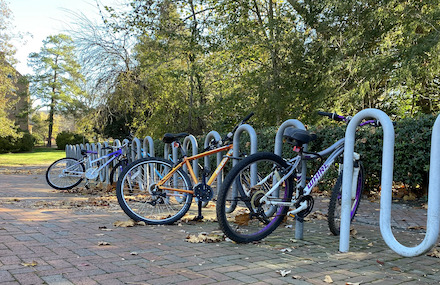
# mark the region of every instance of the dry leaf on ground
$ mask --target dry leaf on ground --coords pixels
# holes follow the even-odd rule
[[[436,249],[434,249],[434,250],[427,254],[427,256],[436,257],[436,258],[440,258],[440,251]]]
[[[102,246],[106,246],[111,244],[109,242],[101,241],[97,243],[99,244],[97,245]]]
[[[224,234],[210,233],[211,234],[204,233],[200,233],[196,235],[189,235],[186,237],[186,241],[192,243],[213,243],[220,242],[224,240],[225,240]]]
[[[32,263],[26,263],[24,262],[20,264],[27,267],[33,267],[38,265],[39,264],[35,261],[30,262]]]
[[[278,270],[275,272],[279,273],[282,277],[284,277],[291,273],[291,270]]]
[[[331,277],[332,276],[326,275],[323,281],[327,283],[333,283],[333,281]]]

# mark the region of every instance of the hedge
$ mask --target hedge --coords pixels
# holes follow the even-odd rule
[[[31,151],[33,148],[37,139],[27,132],[23,132],[21,137],[15,138],[10,136],[6,137],[0,137],[0,153],[18,152],[22,152]]]

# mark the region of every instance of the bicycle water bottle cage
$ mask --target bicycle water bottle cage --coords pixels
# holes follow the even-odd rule
[[[283,136],[286,139],[287,143],[291,144],[295,146],[302,147],[303,144],[306,144],[316,139],[317,138],[316,134],[310,134],[308,131],[291,127],[289,127],[285,129]]]
[[[181,138],[185,137],[189,135],[188,133],[177,133],[179,134],[166,133],[163,138],[162,141],[165,143],[171,143]]]

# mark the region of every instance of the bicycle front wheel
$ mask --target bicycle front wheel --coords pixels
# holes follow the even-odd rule
[[[279,156],[272,153],[264,153],[253,154],[244,159],[231,169],[226,178],[219,192],[216,208],[217,213],[217,217],[220,227],[227,237],[238,243],[247,243],[263,239],[275,230],[283,220],[289,208],[288,206],[278,205],[278,203],[291,201],[293,189],[293,182],[291,177],[276,186],[277,181],[285,174],[288,166],[286,162]]]
[[[46,180],[49,185],[53,188],[60,190],[67,190],[72,188],[78,185],[83,179],[85,168],[84,164],[75,158],[62,158],[52,163],[48,168],[46,172]]]
[[[185,191],[192,191],[192,185],[188,176],[182,169],[178,169],[174,174],[169,177],[161,187],[157,187],[157,183],[163,179],[173,168],[173,162],[160,158],[142,158],[128,165],[122,172],[119,177],[116,190],[117,197],[119,204],[125,213],[131,218],[136,221],[143,221],[149,224],[171,224],[183,217],[190,207],[193,195]]]
[[[328,225],[331,232],[335,235],[340,235],[341,208],[342,188],[342,182],[343,174],[342,170],[333,189],[329,205],[328,214]],[[359,160],[359,169],[356,186],[355,185],[356,189],[351,189],[352,193],[351,202],[351,211],[350,213],[352,221],[358,209],[362,195],[364,184],[364,169],[362,164]]]

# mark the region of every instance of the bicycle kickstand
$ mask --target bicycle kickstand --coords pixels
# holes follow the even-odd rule
[[[202,200],[200,199],[198,199],[198,214],[194,219],[194,221],[199,221],[203,220],[204,216],[203,218],[202,211]]]

